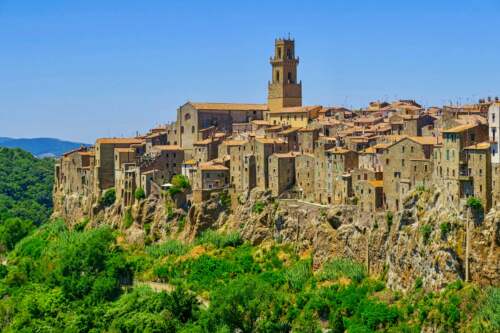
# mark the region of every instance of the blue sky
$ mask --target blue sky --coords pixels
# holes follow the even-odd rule
[[[500,0],[464,1],[439,0],[399,1],[383,0],[307,1],[171,1],[95,0],[79,1],[57,0],[0,0],[0,136],[27,137],[47,136],[89,142],[100,136],[125,136],[174,119],[177,107],[186,101],[265,102],[270,71],[269,58],[273,50],[274,38],[291,34],[296,40],[296,53],[300,57],[299,76],[303,83],[304,104],[342,105],[359,107],[378,99],[414,98],[426,105],[435,105],[458,101],[467,102],[483,97],[500,95]]]

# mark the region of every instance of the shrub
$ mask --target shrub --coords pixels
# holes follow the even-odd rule
[[[127,208],[125,212],[125,214],[123,220],[123,224],[126,229],[127,229],[134,223],[131,211],[131,208]]]
[[[171,255],[180,256],[185,254],[189,251],[190,247],[186,244],[185,244],[178,240],[169,240],[159,244],[152,245],[146,248],[146,253],[150,255],[155,258],[159,258]]]
[[[423,284],[423,279],[421,277],[417,277],[415,281],[414,288],[417,290],[422,288]]]
[[[432,232],[432,228],[431,225],[427,224],[425,224],[420,228],[420,232],[423,238],[423,240],[424,244],[428,244]]]
[[[481,201],[479,198],[473,197],[469,197],[467,200],[467,201],[466,205],[475,211],[478,212],[483,210],[483,206]]]
[[[294,264],[291,268],[287,270],[286,275],[287,282],[289,287],[293,290],[298,291],[302,290],[307,282],[312,276],[312,260],[303,260]]]
[[[189,179],[185,176],[181,174],[179,174],[173,176],[171,181],[172,185],[168,190],[170,197],[174,197],[177,194],[189,189],[190,188]]]
[[[451,230],[451,223],[447,222],[444,222],[440,224],[440,228],[441,236],[444,240],[446,238],[448,234]]]
[[[342,277],[348,278],[357,283],[361,282],[366,276],[366,271],[363,265],[360,264],[348,259],[337,259],[324,264],[323,268],[319,276],[321,280],[336,280]]]
[[[227,191],[222,191],[219,195],[219,202],[223,208],[227,210],[228,209],[231,207],[231,199]]]
[[[138,187],[135,191],[134,195],[136,200],[142,200],[146,198],[146,195],[144,189],[142,187]]]
[[[181,174],[177,174],[179,175],[174,175],[171,182],[173,186],[178,188],[181,189],[189,189],[190,187],[189,179],[185,176]]]
[[[102,197],[99,200],[99,202],[102,206],[107,207],[108,207],[114,204],[116,200],[116,192],[114,188],[113,188],[106,190]]]
[[[91,220],[87,217],[83,217],[76,225],[75,223],[74,229],[75,231],[79,231],[80,232],[84,230],[86,226],[90,221]]]
[[[197,239],[197,244],[211,244],[218,248],[222,248],[230,246],[235,247],[242,245],[243,241],[239,233],[235,232],[233,233],[223,234],[212,230],[208,230],[203,232],[201,236]]]
[[[178,220],[178,231],[182,231],[183,230],[185,226],[186,220],[185,216],[180,216]]]
[[[34,227],[31,221],[25,220],[18,218],[7,218],[0,226],[0,246],[9,251],[13,249],[17,242],[26,236]]]
[[[251,211],[257,214],[261,214],[265,207],[265,205],[264,203],[260,201],[256,201],[253,206]]]
[[[386,214],[386,221],[388,229],[390,229],[393,223],[393,217],[394,217],[392,212],[390,211],[389,210]]]

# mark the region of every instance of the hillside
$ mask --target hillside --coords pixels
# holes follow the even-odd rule
[[[19,148],[27,151],[38,157],[49,157],[60,156],[64,153],[71,150],[87,144],[76,142],[65,141],[53,138],[12,138],[0,137],[0,147],[13,148]]]
[[[18,149],[14,149],[0,148],[0,247],[7,248],[13,247],[14,243],[26,235],[29,230],[46,222],[52,213],[52,201],[51,196],[53,180],[53,171],[54,161],[51,159],[38,159],[29,153]]]
[[[418,279],[404,292],[395,291],[387,287],[388,273],[370,274],[362,263],[339,257],[326,259],[318,266],[317,249],[307,247],[309,231],[301,238],[295,238],[294,223],[283,216],[282,234],[276,238],[269,236],[269,221],[280,219],[283,213],[271,202],[267,205],[265,197],[255,198],[233,212],[229,211],[226,200],[211,201],[202,207],[194,208],[188,213],[173,209],[170,202],[143,200],[130,212],[121,217],[112,206],[91,220],[85,216],[69,223],[62,219],[48,220],[52,206],[51,197],[53,160],[39,159],[18,149],[0,149],[0,256],[0,331],[5,332],[220,332],[350,332],[497,332],[500,328],[500,292],[497,286],[486,288],[459,280],[448,284],[439,291],[427,291],[423,279]],[[161,219],[143,224],[152,214],[151,204],[166,211]],[[237,214],[244,224],[240,227],[232,228],[233,220]],[[138,233],[141,227],[147,234],[132,241],[131,236]],[[324,240],[316,236],[317,246],[321,247]],[[394,226],[401,224],[395,219]]]

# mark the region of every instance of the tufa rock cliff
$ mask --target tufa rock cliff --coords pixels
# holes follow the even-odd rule
[[[296,200],[274,199],[268,191],[253,190],[244,202],[233,203],[232,208],[219,195],[201,204],[195,204],[186,212],[181,209],[176,209],[173,201],[159,196],[152,196],[135,204],[124,211],[117,205],[105,208],[93,203],[91,198],[75,197],[55,198],[55,216],[63,217],[71,225],[76,226],[84,221],[87,228],[106,223],[123,231],[126,241],[134,243],[151,243],[173,238],[190,241],[209,228],[225,232],[239,232],[244,239],[256,245],[270,241],[293,244],[299,252],[312,252],[314,267],[319,267],[326,261],[335,257],[344,257],[363,262],[371,274],[385,276],[389,287],[404,291],[421,282],[426,289],[437,290],[454,280],[466,278],[467,256],[469,270],[468,279],[482,285],[496,285],[500,279],[500,211],[492,210],[484,217],[468,216],[467,209],[456,210],[448,202],[445,196],[438,188],[415,191],[406,196],[402,210],[393,215],[385,212],[369,213],[359,211],[358,207],[352,205],[328,207]]]

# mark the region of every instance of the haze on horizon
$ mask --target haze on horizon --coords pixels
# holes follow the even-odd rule
[[[290,35],[296,40],[296,53],[300,57],[299,78],[303,83],[304,104],[341,105],[360,108],[373,100],[415,99],[426,106],[447,104],[451,101],[467,103],[483,97],[500,95],[499,37],[500,25],[500,1],[484,0],[479,3],[453,0],[408,2],[389,0],[316,1],[307,4],[301,1],[283,1],[242,3],[230,1],[185,1],[172,3],[158,0],[144,1],[92,0],[77,3],[73,1],[0,0],[0,123],[0,137],[51,137],[92,143],[97,137],[134,135],[158,124],[174,120],[177,107],[187,101],[266,103],[267,83],[271,74],[269,62],[275,38]]]

